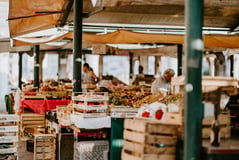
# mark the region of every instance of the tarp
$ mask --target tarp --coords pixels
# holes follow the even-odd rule
[[[36,45],[43,44],[51,42],[53,42],[61,40],[65,38],[69,38],[72,39],[72,32],[58,32],[57,34],[48,36],[36,37],[19,37],[13,38],[13,47],[23,46],[32,45]]]
[[[83,36],[83,40],[86,41],[98,43],[109,43],[113,44],[128,43],[165,43],[180,44],[184,44],[184,35],[168,34],[159,34],[143,33],[139,33],[126,30],[118,30],[118,31],[102,35],[98,35],[84,34]],[[230,48],[239,48],[239,35],[204,35],[204,45],[207,47],[211,47]]]
[[[9,24],[10,36],[13,37],[24,34],[32,32],[50,28],[55,27],[59,22],[60,15],[63,9],[64,5],[64,0],[9,0]]]
[[[105,34],[97,35],[93,34],[83,33],[83,41],[95,43],[112,44],[127,44],[148,43],[163,43],[180,44],[184,44],[184,35],[168,34],[160,34],[142,33],[134,32],[127,30],[118,30],[118,31]],[[231,48],[239,48],[239,35],[204,35],[204,43],[205,47],[210,47]],[[32,38],[27,38],[21,37],[21,39],[14,39],[14,46],[29,45],[41,44],[50,42],[65,38],[72,39],[73,39],[73,32],[69,32],[65,34],[51,39],[48,37],[34,38],[34,42]],[[37,41],[38,38],[38,43]]]
[[[137,24],[143,26],[147,25],[162,26],[184,26],[184,0],[172,0],[168,1],[162,0],[83,0],[83,14],[90,17],[84,19],[84,23],[95,25],[96,24],[105,24],[106,26],[110,24],[121,25],[125,25],[129,24],[133,25]],[[67,18],[65,23],[74,21],[72,11],[67,15],[67,7],[70,1],[71,0],[9,0],[9,22],[10,36],[14,37],[35,31],[39,31],[44,29],[53,28],[60,23],[64,24],[63,17]],[[204,27],[230,28],[234,29],[238,26],[239,2],[238,0],[225,1],[213,0],[205,0],[204,5]]]

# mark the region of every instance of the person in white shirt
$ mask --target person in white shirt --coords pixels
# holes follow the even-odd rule
[[[174,77],[175,73],[173,69],[168,69],[164,71],[163,76],[160,77],[154,80],[154,82],[152,84],[151,89],[151,93],[160,92],[162,91],[160,90],[163,90],[167,92],[170,92],[171,86],[170,84],[171,82],[172,77]]]

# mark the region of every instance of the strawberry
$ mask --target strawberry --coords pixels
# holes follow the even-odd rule
[[[142,117],[147,117],[147,119],[150,115],[150,112],[146,112],[146,111],[142,113]]]
[[[155,112],[155,117],[157,120],[161,120],[164,113],[163,113],[162,109],[160,109]]]

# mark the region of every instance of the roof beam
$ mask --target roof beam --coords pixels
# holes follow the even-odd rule
[[[184,0],[167,0],[169,1],[161,0],[125,0],[113,0],[115,1],[109,0],[103,0],[103,3],[102,0],[97,0],[96,6],[112,7],[117,6],[134,5],[184,5]],[[207,7],[238,7],[239,5],[239,1],[237,0],[204,0],[204,6]]]
[[[63,13],[63,17],[62,15],[61,21],[59,26],[61,27],[65,25],[66,23],[72,8],[73,4],[73,0],[69,0],[64,12]]]
[[[141,56],[139,55],[144,55],[161,56],[165,56],[176,57],[177,53],[177,46],[175,45],[173,46],[168,46],[156,48],[139,49],[120,49],[119,54],[120,55],[124,55],[129,53],[130,52],[134,53],[134,55]]]
[[[164,24],[165,25],[184,26],[184,16],[182,15],[170,15],[150,14],[142,14],[115,12],[104,12],[106,11],[99,13],[88,18],[89,19],[84,19],[84,23],[109,23],[114,24],[112,23],[123,24],[135,24],[154,25],[160,25]],[[237,21],[237,19],[232,17],[223,17],[205,16],[204,19],[204,26],[207,27],[222,27],[229,28],[231,24],[232,23],[236,21]],[[228,21],[226,25],[225,22]]]

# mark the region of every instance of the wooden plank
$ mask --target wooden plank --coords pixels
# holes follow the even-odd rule
[[[123,150],[121,156],[122,160],[174,160],[176,159],[175,155],[162,155],[152,154],[144,155],[141,157],[136,156],[125,152]]]
[[[231,118],[229,113],[227,114],[219,114],[218,118],[220,125],[230,125],[231,123]],[[212,117],[206,117],[204,118],[202,123],[204,124],[202,125],[211,125],[214,119],[214,116],[210,116]]]
[[[165,112],[166,116],[165,122],[172,124],[175,123],[173,124],[179,125],[183,125],[183,115],[179,113],[171,113],[167,112],[166,114]]]
[[[220,127],[220,137],[222,138],[226,138],[226,139],[231,137],[231,127],[229,126],[225,126],[227,127]],[[205,138],[210,138],[211,132],[211,128],[209,127],[205,128],[203,128],[202,131],[202,137]]]
[[[42,152],[43,152],[47,153],[52,152],[52,147],[48,145],[43,147],[42,146],[38,147],[40,146],[37,146],[37,150],[36,151],[37,153]]]
[[[173,125],[169,124],[161,123],[148,120],[143,120],[133,119],[135,120],[130,119],[126,119],[124,124],[124,128],[127,129],[136,131],[141,132],[156,133],[167,134],[176,135],[177,133],[177,125]]]
[[[37,117],[33,116],[32,117],[28,116],[30,117],[24,117],[20,120],[25,121],[34,121],[32,120],[36,121],[41,120],[45,120],[45,115],[44,117],[38,116]]]
[[[128,141],[124,141],[124,149],[127,150],[128,150],[136,154],[142,155],[145,154],[172,154],[176,153],[176,148],[175,146],[167,147],[157,147],[152,145],[144,144],[137,143]]]
[[[9,132],[18,132],[18,126],[0,126],[0,133]]]
[[[22,117],[22,119],[20,120],[25,121],[38,120],[44,120],[45,118],[45,116],[30,116],[28,117]]]
[[[36,124],[40,125],[44,125],[43,126],[45,125],[45,120],[42,120],[38,121],[25,121],[23,122],[24,126],[27,125],[38,125]]]
[[[53,158],[53,154],[51,153],[39,153],[37,154],[36,155],[36,159],[42,160],[51,159],[53,160],[52,156]]]
[[[18,142],[18,136],[1,136],[0,139],[0,143],[7,143]]]
[[[136,142],[140,143],[153,144],[163,144],[172,145],[176,145],[177,141],[177,136],[169,136],[155,135],[147,134],[146,132],[146,134],[138,132],[134,132],[126,130],[124,130],[124,139],[125,139]]]
[[[19,122],[20,119],[19,116],[15,115],[7,115],[4,114],[0,115],[0,122]]]
[[[17,153],[17,147],[12,147],[14,148],[10,148],[0,149],[0,154],[6,154]]]

